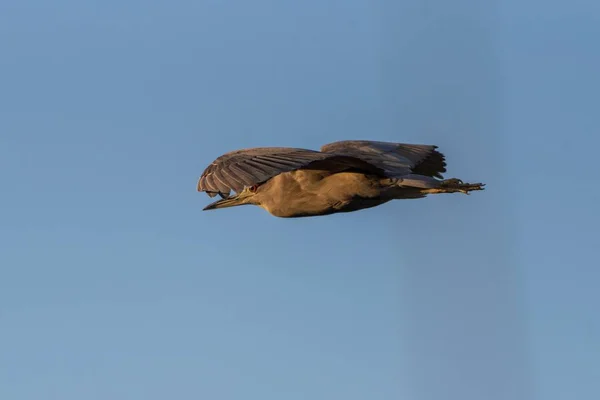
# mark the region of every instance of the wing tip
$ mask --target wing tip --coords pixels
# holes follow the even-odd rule
[[[204,192],[208,194],[210,196],[206,189],[202,184],[200,180],[199,180],[196,187],[196,191],[200,193]]]
[[[203,175],[198,179],[196,188],[197,192],[204,192],[211,198],[215,197],[217,194],[221,194],[222,193],[212,191],[211,189],[206,186],[205,181],[205,176]]]

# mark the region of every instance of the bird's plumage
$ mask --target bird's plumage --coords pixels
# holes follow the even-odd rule
[[[284,217],[323,215],[339,212],[347,212],[376,206],[394,199],[423,198],[426,194],[464,192],[483,189],[484,184],[464,184],[458,179],[442,180],[446,167],[445,156],[433,145],[411,144],[361,140],[346,140],[323,145],[319,151],[299,148],[275,147],[262,147],[232,151],[220,156],[205,169],[198,182],[197,191],[205,192],[211,197],[219,195],[224,199],[208,205],[205,209],[222,208],[245,204],[259,205],[274,215]]]
[[[303,168],[320,168],[334,165],[376,174],[383,176],[396,177],[411,174],[420,168],[423,169],[422,175],[442,178],[441,173],[446,172],[444,156],[436,150],[437,146],[427,145],[417,145],[383,142],[354,140],[356,141],[339,141],[322,146],[320,151],[298,148],[276,147],[262,147],[232,151],[219,157],[205,169],[198,182],[197,191],[206,192],[211,198],[218,194],[226,198],[232,191],[239,193],[245,187],[261,184],[279,174]]]
[[[205,169],[198,182],[198,191],[205,191],[211,198],[218,194],[224,197],[228,196],[232,190],[238,193],[247,187],[262,183],[280,173],[295,170],[303,167],[313,162],[328,157],[317,151],[296,148],[274,147],[260,147],[229,152],[219,157]]]
[[[333,153],[355,157],[367,162],[385,171],[385,175],[395,177],[414,173],[438,178],[442,179],[442,173],[446,172],[446,165],[444,155],[437,151],[437,146],[431,145],[409,144],[361,140],[347,140],[334,142],[321,147],[321,152]]]

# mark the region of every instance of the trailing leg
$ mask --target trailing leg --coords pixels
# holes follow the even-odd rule
[[[470,191],[484,190],[485,184],[481,183],[465,183],[461,180],[456,178],[452,178],[450,179],[444,180],[439,183],[438,187],[434,188],[422,189],[421,193],[429,194],[450,193],[454,193],[461,192],[459,193],[469,194]]]

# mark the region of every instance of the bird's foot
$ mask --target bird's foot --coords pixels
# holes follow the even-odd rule
[[[465,183],[461,180],[456,178],[453,178],[442,181],[440,186],[445,192],[449,193],[456,192],[460,192],[468,195],[470,191],[484,190],[485,184],[481,183]]]

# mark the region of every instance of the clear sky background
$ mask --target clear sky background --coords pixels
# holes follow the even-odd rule
[[[596,1],[366,0],[308,1],[257,0],[165,1],[3,0],[0,7],[0,398],[8,400],[205,399],[315,400],[322,399],[582,400],[600,398],[600,301],[598,145],[600,128],[600,3]],[[448,176],[488,183],[487,191],[392,203],[357,213],[296,220],[276,219],[255,206],[202,213],[210,198],[194,190],[203,169],[221,153],[244,147],[274,145],[313,148],[344,138],[438,144],[448,158]]]

